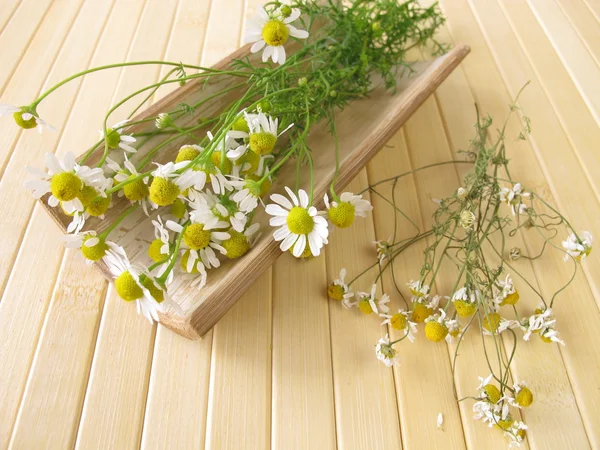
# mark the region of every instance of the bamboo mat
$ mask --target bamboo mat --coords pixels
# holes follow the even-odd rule
[[[374,199],[375,213],[350,229],[334,233],[324,257],[301,264],[285,254],[248,292],[204,340],[195,343],[137,317],[135,308],[117,298],[112,288],[74,252],[63,250],[58,229],[24,189],[25,165],[42,166],[45,151],[80,153],[94,139],[107,107],[142,83],[149,84],[163,76],[160,69],[145,67],[96,74],[62,88],[39,112],[61,131],[57,133],[22,133],[8,118],[0,123],[0,449],[131,449],[438,449],[506,449],[502,434],[472,420],[471,402],[455,403],[450,375],[451,345],[421,341],[401,346],[401,366],[391,371],[374,358],[374,344],[383,333],[378,321],[325,300],[324,287],[343,266],[355,274],[372,256],[371,240],[388,238],[392,223],[386,209]],[[600,0],[440,0],[449,21],[441,36],[445,41],[468,43],[473,51],[350,187],[357,191],[373,181],[432,162],[449,159],[473,137],[474,103],[501,122],[519,88],[531,81],[519,103],[534,124],[530,142],[511,143],[512,176],[533,187],[568,216],[576,229],[587,229],[600,238]],[[78,70],[122,60],[163,59],[211,64],[240,45],[244,23],[262,2],[251,0],[0,0],[0,99],[24,105],[44,89]],[[600,251],[595,250],[555,309],[567,347],[551,346],[535,340],[520,346],[513,375],[528,381],[537,401],[522,415],[530,428],[525,448],[550,449],[600,448],[600,260]],[[431,198],[448,194],[459,185],[460,170],[442,169],[403,179],[401,206],[424,223],[434,210]],[[534,285],[547,295],[570,275],[569,268],[555,255],[520,265]],[[479,375],[488,375],[479,345],[474,341],[462,347],[455,384],[459,395],[473,395]],[[421,249],[416,248],[399,261],[399,272],[407,280],[416,275]],[[444,414],[443,432],[435,426],[439,411]],[[449,289],[450,280],[441,279],[437,289]],[[536,303],[523,289],[521,301]]]

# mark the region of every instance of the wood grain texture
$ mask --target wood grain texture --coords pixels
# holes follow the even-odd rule
[[[324,256],[305,265],[284,256],[258,280],[202,341],[190,341],[160,326],[153,328],[128,305],[118,301],[104,280],[75,254],[63,251],[58,228],[22,188],[25,165],[42,166],[45,151],[79,153],[94,142],[105,112],[124,92],[166,73],[161,69],[146,71],[111,71],[91,76],[61,90],[39,110],[61,133],[21,133],[8,118],[0,119],[0,377],[0,449],[65,448],[315,449],[344,448],[507,448],[497,433],[473,421],[468,402],[459,408],[452,395],[448,348],[421,340],[401,348],[401,366],[390,371],[374,359],[374,342],[386,332],[375,318],[347,310],[325,297],[325,287],[343,266],[354,274],[372,258],[371,239],[388,237],[393,232],[390,208],[374,195],[375,212],[349,229],[334,233]],[[532,143],[509,145],[514,175],[540,192],[580,227],[598,226],[598,123],[594,100],[600,93],[594,77],[598,67],[596,38],[600,29],[600,3],[595,0],[442,0],[448,22],[439,39],[470,44],[474,49],[459,70],[453,72],[403,131],[395,135],[350,186],[352,190],[435,158],[439,151],[454,155],[473,136],[474,103],[500,121],[517,89],[530,79],[522,107],[535,128]],[[149,57],[214,63],[239,46],[244,19],[255,13],[259,0],[114,0],[85,1],[3,0],[0,7],[0,102],[23,104],[59,78],[88,66]],[[560,297],[555,308],[567,347],[549,346],[535,339],[521,345],[512,376],[526,381],[536,394],[535,404],[524,412],[530,448],[548,450],[600,448],[600,415],[598,327],[598,254],[595,250],[569,290]],[[427,222],[430,195],[441,177],[449,177],[438,189],[458,180],[467,168],[459,167],[425,177],[404,177],[399,188],[402,207]],[[570,266],[555,252],[531,263],[521,259],[515,267],[547,296],[570,276]],[[456,387],[471,394],[482,370],[476,349],[465,351]],[[415,276],[422,249],[415,248],[399,261],[394,271],[400,284]],[[533,291],[520,285],[519,314],[528,314],[538,303]],[[518,234],[510,244],[534,253],[540,244],[530,234]],[[436,428],[437,412],[444,413],[443,431]],[[174,90],[161,87],[154,101]],[[412,230],[405,222],[400,231],[409,236]],[[517,122],[510,124],[509,133],[519,132]],[[393,294],[394,308],[403,303]],[[394,292],[391,278],[385,288]]]

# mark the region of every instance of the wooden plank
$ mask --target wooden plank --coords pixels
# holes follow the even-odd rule
[[[6,25],[12,18],[20,6],[23,0],[4,0],[4,7],[0,13],[0,35],[4,30]]]
[[[213,343],[206,431],[206,449],[266,449],[270,447],[271,411],[271,328],[272,324],[271,309],[271,275],[269,270],[250,288],[213,330]]]
[[[2,94],[7,83],[10,79],[28,48],[31,41],[38,30],[51,4],[49,0],[44,1],[30,0],[25,0],[21,3],[20,1],[12,1],[13,5],[7,4],[8,2],[4,0],[0,13],[0,46],[3,50],[0,54],[0,66],[4,68],[0,74],[0,94]]]
[[[398,409],[396,398],[393,371],[381,363],[375,356],[374,347],[378,340],[386,334],[386,328],[381,326],[382,319],[371,316],[365,316],[356,309],[348,310],[339,302],[329,299],[329,322],[331,338],[337,438],[338,449],[397,449],[402,448]],[[327,284],[338,277],[341,268],[346,268],[348,275],[347,282],[363,270],[366,263],[374,260],[374,248],[372,243],[375,239],[373,224],[373,217],[369,215],[366,219],[357,218],[351,228],[332,230],[330,242],[326,251],[327,275]],[[363,170],[346,190],[357,193],[368,185],[366,170]],[[370,290],[370,286],[361,283],[353,289]],[[321,286],[321,298],[326,298],[325,286]]]
[[[600,314],[592,296],[589,286],[580,274],[577,282],[568,287],[568,297],[561,296],[554,309],[559,321],[558,329],[567,343],[566,347],[560,349],[586,430],[589,439],[593,447],[599,445],[598,431],[593,424],[599,421],[600,399],[592,387],[594,383],[590,368],[600,365],[600,350],[589,346],[589,336],[593,335]],[[473,97],[483,111],[487,112],[500,121],[506,116],[510,99],[506,92],[490,90],[489,86],[500,85],[502,80],[479,29],[473,26],[475,19],[471,13],[466,13],[464,2],[444,1],[442,5],[449,19],[450,30],[455,40],[474,42],[474,53],[477,57],[466,61],[463,65],[464,73],[473,93]],[[516,159],[518,154],[519,164],[513,168],[512,175],[526,186],[531,186],[550,203],[554,203],[551,192],[546,183],[532,144],[525,142],[514,142],[510,141],[507,148],[509,155]],[[551,251],[546,257],[533,261],[533,267],[543,294],[548,297],[570,278],[572,268],[560,260],[560,254]],[[528,234],[524,250],[533,255],[538,251],[538,244],[535,240],[535,236]],[[457,107],[468,108],[473,100],[459,96],[453,96],[452,100]],[[520,132],[521,124],[510,122],[507,130],[508,136],[516,136]],[[581,208],[577,214],[568,213],[569,204],[560,207],[573,220],[577,220],[581,212]],[[572,305],[568,298],[577,298],[577,318],[572,313]],[[531,115],[532,121],[535,127],[537,117]],[[541,129],[546,129],[543,123],[536,126]],[[566,419],[564,423],[573,423],[572,419]],[[444,114],[446,118],[452,117],[452,113]],[[565,183],[574,181],[568,178]],[[467,128],[467,124],[463,123],[462,127]],[[585,348],[585,352],[578,351]]]
[[[112,3],[104,0],[87,7],[86,11],[91,8],[97,16],[95,21],[86,29],[87,24],[72,29],[72,22],[79,12],[82,1],[70,2],[66,5],[61,1],[55,2],[46,17],[48,22],[44,21],[18,70],[13,82],[6,89],[3,99],[31,98],[38,93],[40,81],[40,73],[49,73],[44,85],[48,87],[70,75],[88,62],[96,43],[95,38],[100,31],[103,21],[99,20],[106,15]],[[40,135],[34,130],[21,134],[20,129],[10,118],[0,121],[0,174],[3,167],[3,158],[8,158],[13,148],[17,149],[7,166],[3,176],[0,180],[0,196],[5,199],[0,208],[0,226],[4,231],[3,244],[0,248],[0,260],[5,261],[0,267],[0,292],[2,292],[11,270],[26,224],[30,217],[35,202],[30,193],[23,186],[24,179],[30,178],[23,168],[29,165],[43,167],[44,153],[55,148],[60,135],[52,132]],[[64,87],[55,100],[63,100],[42,105],[49,121],[52,117],[56,126],[62,126],[73,101],[69,100],[77,93],[79,82]],[[64,36],[70,31],[68,39],[63,44]],[[62,50],[55,62],[54,59],[62,45]],[[42,44],[46,45],[44,51],[39,49]],[[50,66],[55,63],[50,73]],[[51,31],[56,34],[48,36]]]
[[[160,326],[156,338],[153,365],[150,380],[142,440],[142,449],[160,449],[170,446],[178,448],[204,448],[207,439],[206,430],[209,389],[209,382],[211,377],[212,331],[200,342],[192,342]],[[191,1],[182,2],[174,31],[180,33],[181,39],[189,39],[190,35],[198,39],[192,44],[174,46],[169,50],[176,52],[174,56],[179,60],[196,61],[198,58],[203,65],[212,63],[204,51],[216,44],[221,33],[215,29],[209,30],[208,24],[218,20],[220,12],[212,9],[216,0],[198,3]],[[239,44],[239,29],[237,34],[228,41],[229,52]],[[190,33],[190,28],[197,28],[205,32]],[[163,89],[160,94],[165,93],[171,89]],[[174,36],[171,42],[176,42]]]
[[[425,340],[421,325],[415,344],[405,341],[397,346],[400,364],[394,371],[403,442],[405,448],[440,448],[444,446],[459,449],[465,447],[460,415],[457,403],[453,395],[453,383],[446,345],[436,345]],[[372,184],[380,180],[395,176],[413,168],[405,140],[404,130],[395,135],[368,166],[369,182]],[[424,246],[416,243],[396,258],[393,269],[398,284],[406,298],[405,283],[417,277]],[[397,185],[396,206],[421,226],[421,214],[414,176],[410,175],[400,179]],[[378,195],[372,194],[375,233],[378,240],[389,240],[394,234],[393,208]],[[393,310],[408,309],[395,289],[390,270],[384,279],[386,292],[390,297]],[[414,236],[416,229],[407,221],[400,219],[397,240]],[[391,185],[387,184],[376,189],[382,196],[391,200],[392,192]],[[437,414],[442,412],[444,419],[443,431],[437,429]],[[389,338],[396,340],[402,335],[392,329]]]
[[[81,1],[58,0],[53,2],[44,19],[32,40],[25,54],[11,78],[12,82],[7,84],[2,95],[2,103],[21,104],[32,101],[41,91],[43,85],[50,87],[49,79],[44,80],[39,74],[54,73],[65,68],[69,74],[74,71],[74,67],[56,67],[55,61],[73,22],[78,13],[81,6]],[[10,118],[5,118],[0,123],[0,178],[8,171],[7,164],[16,142],[22,131]],[[38,112],[49,120],[54,117],[53,112],[54,104],[43,104]],[[26,134],[33,140],[37,132],[31,132]],[[104,4],[105,0],[99,3]]]
[[[312,448],[331,449],[336,448],[336,427],[334,406],[328,304],[323,292],[327,284],[324,258],[316,258],[309,261],[299,261],[291,255],[285,253],[273,267],[273,323],[272,428],[271,447],[275,450],[287,450]]]
[[[161,450],[167,448],[188,448],[199,449],[203,448],[205,439],[211,358],[212,332],[200,341],[189,340],[163,327],[158,327],[145,414],[141,448]],[[237,436],[243,440],[243,436]]]
[[[77,439],[77,448],[131,448],[140,446],[156,328],[139,316],[131,304],[123,301],[112,290],[107,300],[97,341],[94,361],[86,394],[84,407]],[[169,37],[174,26],[178,3],[150,2],[145,5],[127,56],[128,60],[164,59]],[[113,98],[113,103],[138,87],[157,81],[160,71],[157,66],[123,71]],[[110,120],[122,120],[125,110]],[[137,2],[134,6],[138,16],[141,4]],[[119,373],[120,377],[114,377],[114,373]]]
[[[584,0],[584,1],[590,12],[596,19],[600,24],[600,3],[596,0]]]
[[[80,259],[67,256],[60,274],[62,281],[57,284],[37,350],[14,428],[10,443],[10,448],[69,448],[73,447],[85,389],[89,373],[106,285],[102,278],[93,268],[86,265],[82,269]]]
[[[215,327],[213,333],[213,344],[207,420],[206,449],[266,449],[270,447],[271,433],[271,382],[272,364],[271,360],[272,330],[272,272],[269,268],[244,294],[240,300]],[[262,1],[246,0],[241,29],[237,39],[241,43],[246,20],[254,15],[258,6],[262,5]],[[241,434],[245,439],[238,439]]]
[[[502,0],[501,5],[508,24],[502,15],[498,15],[495,29],[506,31],[509,25],[516,35],[518,42],[507,33],[508,38],[502,46],[498,40],[498,30],[493,38],[490,33],[490,44],[494,46],[498,63],[505,68],[506,76],[513,71],[514,60],[518,59],[525,72],[515,83],[520,82],[526,77],[531,80],[538,80],[566,132],[581,166],[593,188],[599,198],[600,186],[597,174],[600,169],[600,152],[588,150],[594,148],[600,140],[600,130],[575,85],[534,16],[530,8],[523,2],[506,1]],[[527,69],[528,65],[524,58],[532,65],[532,71]],[[519,48],[525,53],[523,57]],[[491,7],[496,11],[492,3]]]
[[[577,86],[596,120],[600,125],[600,92],[597,88],[597,81],[600,77],[600,68],[586,48],[577,33],[559,7],[554,1],[536,0],[528,0],[529,4]]]
[[[60,240],[61,234],[39,205],[35,209],[32,225],[25,233],[20,251],[14,265],[15,270],[7,285],[0,307],[0,339],[3,344],[0,348],[0,365],[5,376],[0,386],[0,449],[7,448],[36,348],[64,253],[63,246]]]
[[[4,215],[11,233],[24,233],[23,237],[19,236],[14,244],[22,244],[16,262],[6,259],[0,270],[5,280],[12,269],[12,274],[0,307],[0,322],[4,324],[0,330],[0,336],[4,342],[2,358],[3,367],[9,368],[12,377],[0,385],[0,396],[3,400],[2,416],[2,427],[0,431],[0,448],[4,448],[8,441],[16,416],[46,312],[48,308],[53,287],[62,259],[63,251],[60,234],[38,206],[34,215],[34,219],[30,227]],[[59,56],[58,62],[64,66],[64,70],[74,70],[74,58],[77,65],[86,60],[86,52],[92,53],[95,38],[102,30],[104,18],[108,16],[110,4],[100,3],[84,8],[73,26],[71,33],[65,44],[68,57]],[[16,212],[18,217],[19,208],[25,205],[30,208],[34,201],[22,187],[22,171],[16,168],[0,182],[0,191],[9,187],[9,191],[4,190],[2,195],[9,195],[2,206]],[[21,167],[29,163],[35,152],[41,152],[43,147],[38,143],[40,149],[24,147],[25,154],[19,153],[17,158]],[[81,45],[81,34],[88,36],[88,45]],[[9,241],[3,240],[2,250],[7,249]],[[32,274],[35,274],[35,285],[31,286]]]
[[[600,63],[600,24],[593,14],[591,14],[589,9],[583,0],[557,0],[559,6],[579,36],[585,46],[598,66]]]

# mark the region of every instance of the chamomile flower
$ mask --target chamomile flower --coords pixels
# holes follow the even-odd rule
[[[357,292],[358,306],[361,311],[366,314],[376,313],[376,314],[389,312],[389,308],[386,304],[391,300],[387,294],[384,294],[379,298],[376,296],[377,284],[373,283],[370,293],[362,292]]]
[[[94,187],[106,188],[108,184],[101,168],[91,169],[86,166],[80,166],[76,163],[74,153],[68,152],[61,162],[53,153],[46,153],[45,163],[48,169],[47,173],[36,168],[28,167],[28,171],[38,178],[25,182],[25,186],[33,191],[34,198],[38,199],[51,192],[48,202],[50,206],[55,207],[60,203],[66,212],[83,211],[84,206],[80,197],[84,186],[88,185]]]
[[[131,146],[136,140],[132,135],[126,135],[122,134],[122,130],[129,120],[125,120],[116,124],[111,127],[106,129],[106,134],[104,131],[100,131],[100,135],[104,138],[107,145],[109,149],[113,150],[117,148],[120,148],[126,152],[131,153],[136,153],[138,150]]]
[[[225,222],[212,221],[208,224],[196,222],[193,222],[185,228],[173,221],[167,221],[166,225],[169,229],[178,233],[183,233],[183,241],[189,250],[191,255],[195,255],[197,259],[201,260],[204,265],[207,269],[220,266],[220,261],[216,255],[215,250],[224,255],[226,251],[221,244],[225,240],[231,237],[229,233],[216,230],[225,228],[228,224]]]
[[[279,137],[293,126],[292,123],[282,131],[278,133],[278,119],[267,115],[261,112],[251,117],[247,116],[249,133],[238,132],[238,135],[243,136],[248,139],[248,148],[257,155],[266,155],[272,153]]]
[[[441,297],[439,295],[435,295],[431,298],[427,295],[420,297],[413,297],[412,300],[413,304],[412,308],[411,319],[414,322],[421,323],[425,322],[425,319],[432,315],[435,310],[438,309],[440,302]]]
[[[522,187],[520,183],[516,183],[512,188],[502,188],[499,194],[500,201],[508,204],[511,208],[513,215],[523,214],[527,211],[527,206],[523,202],[524,199],[530,196],[530,192],[524,192]]]
[[[521,421],[515,421],[505,433],[506,436],[510,439],[509,448],[519,447],[523,441],[526,435],[526,431],[528,428],[526,424]]]
[[[274,63],[284,64],[286,60],[286,52],[284,47],[290,36],[301,39],[305,39],[309,35],[307,31],[298,29],[290,24],[300,17],[300,10],[287,7],[289,10],[289,15],[278,12],[270,16],[263,8],[259,9],[257,16],[249,20],[247,24],[247,32],[245,38],[245,42],[254,42],[251,48],[251,52],[255,53],[264,48],[261,61],[266,62],[270,57]]]
[[[564,259],[566,262],[571,257],[579,262],[583,262],[590,253],[592,249],[593,237],[589,231],[582,231],[578,236],[571,232],[567,240],[562,242],[562,246],[565,248],[566,252]]]
[[[518,291],[514,286],[512,278],[508,274],[504,280],[498,280],[494,283],[499,290],[495,300],[497,304],[501,306],[508,305],[515,305],[518,301],[520,297]]]
[[[291,201],[279,194],[274,194],[270,197],[275,203],[266,206],[266,212],[273,216],[269,222],[271,226],[278,227],[273,234],[275,241],[281,241],[280,250],[286,251],[293,247],[293,253],[294,257],[300,257],[308,246],[313,256],[318,256],[323,245],[327,243],[328,232],[327,221],[319,215],[317,209],[313,206],[309,206],[309,196],[304,190],[300,189],[297,197],[289,188],[285,187]]]
[[[130,263],[123,248],[117,247],[107,252],[103,259],[112,274],[115,278],[114,283],[117,294],[125,301],[135,301],[138,312],[144,315],[150,322],[159,321],[158,312],[166,312],[168,306],[177,309],[176,305],[171,301],[164,290],[159,286],[148,272],[142,267],[137,266]]]
[[[97,232],[92,230],[77,234],[68,234],[63,237],[66,248],[75,248],[80,249],[88,265],[90,265],[103,258],[110,249],[115,249],[117,245],[112,242],[106,240],[102,235],[98,236]]]
[[[36,128],[41,135],[45,127],[53,132],[58,130],[39,117],[36,110],[29,107],[19,107],[7,104],[0,104],[0,117],[11,114],[17,125],[24,129],[29,129]]]
[[[349,192],[345,192],[340,195],[339,201],[329,201],[329,197],[325,193],[324,200],[327,210],[328,217],[332,224],[340,228],[348,228],[354,221],[356,216],[362,217],[366,217],[366,213],[374,209],[368,200],[362,199],[362,195],[355,195]]]
[[[149,181],[149,177],[143,177],[130,182],[123,187],[118,194],[120,196],[124,196],[133,203],[140,203],[146,215],[148,216],[148,202],[147,198],[149,194],[149,189],[148,185]],[[109,158],[107,158],[107,167],[115,172],[114,179],[117,183],[121,183],[131,179],[134,179],[140,176],[134,164],[128,159],[126,154],[124,154],[123,168],[117,163]]]
[[[424,297],[428,295],[430,290],[429,286],[424,284],[419,280],[416,281],[412,280],[406,285],[408,285],[411,293],[414,297]]]
[[[406,336],[410,342],[414,342],[416,338],[414,337],[417,332],[417,327],[416,323],[410,320],[410,314],[408,311],[400,310],[396,313],[391,315],[389,314],[380,314],[380,318],[381,317],[385,319],[381,324],[383,326],[388,325],[395,330],[399,331],[404,332],[403,336]]]
[[[397,351],[391,346],[389,336],[386,334],[384,338],[380,338],[376,346],[376,355],[379,360],[383,362],[386,366],[391,367],[395,365],[399,365],[399,359],[398,361]]]
[[[240,231],[232,230],[228,230],[228,234],[230,234],[230,238],[223,241],[221,245],[226,251],[225,256],[230,259],[235,259],[240,257],[247,253],[256,241],[260,235],[259,231],[260,226],[257,222]]]
[[[477,300],[479,296],[479,291],[471,291],[466,285],[455,292],[452,297],[451,300],[455,308],[458,315],[463,318],[467,318],[472,316],[476,312],[477,308]]]
[[[454,340],[454,338],[458,338],[460,335],[462,330],[460,324],[458,320],[452,319],[446,319],[445,324],[448,330],[448,333],[445,338],[448,343],[452,343]]]
[[[261,191],[261,187],[255,180],[245,180],[245,181],[231,197],[231,198],[237,205],[240,212],[249,213],[256,209],[260,200]]]
[[[153,179],[150,185],[149,192],[149,199],[155,207],[170,205],[187,189],[193,186],[201,184],[203,188],[203,180],[206,181],[206,173],[192,170],[185,171],[181,175],[178,171],[189,165],[187,161],[178,163],[169,162],[163,165],[156,163],[157,169],[152,172]]]
[[[181,267],[186,273],[196,275],[196,278],[192,281],[191,285],[195,287],[200,290],[206,285],[207,277],[207,272],[205,266],[198,256],[198,253],[190,250],[185,250],[181,257]]]
[[[446,324],[446,314],[444,310],[440,308],[438,314],[431,315],[425,319],[425,335],[427,339],[433,342],[439,342],[445,339],[449,332],[448,328]]]
[[[229,222],[232,229],[238,232],[243,232],[248,221],[248,217],[244,212],[237,210],[236,204],[232,202],[227,198],[213,194],[209,191],[199,192],[194,191],[189,194],[190,198],[191,216],[193,221],[204,223],[211,223],[215,221]]]
[[[523,338],[525,340],[529,340],[531,335],[535,333],[539,333],[541,339],[546,343],[555,342],[565,346],[565,343],[558,337],[559,333],[555,328],[556,321],[551,308],[547,308],[542,304],[536,309],[535,313],[528,318],[522,319],[521,328],[525,331]]]
[[[339,273],[339,277],[332,282],[328,287],[327,291],[328,297],[335,300],[342,301],[352,298],[354,294],[346,283],[345,278],[347,273],[345,268],[342,268]]]
[[[168,257],[170,253],[170,240],[169,231],[164,224],[161,217],[157,216],[156,220],[152,220],[151,222],[154,228],[155,239],[150,244],[148,248],[148,255],[152,261],[157,262],[165,261]]]
[[[382,263],[383,261],[391,256],[393,245],[391,235],[386,242],[385,240],[372,241],[376,248],[376,252],[379,263]]]

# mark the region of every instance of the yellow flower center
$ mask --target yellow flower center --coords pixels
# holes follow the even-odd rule
[[[289,30],[285,23],[279,20],[274,19],[266,22],[262,30],[262,37],[266,44],[270,46],[277,46],[285,44],[287,42],[289,35]]]
[[[246,152],[243,156],[235,161],[235,165],[240,165],[249,164],[249,167],[241,172],[243,174],[253,174],[258,168],[260,161],[260,155],[256,153],[252,152]]]
[[[484,317],[483,322],[483,327],[488,331],[491,333],[496,331],[497,330],[501,320],[501,316],[497,313],[493,312]]]
[[[355,207],[353,204],[346,202],[340,202],[337,206],[333,207],[328,210],[328,214],[329,218],[334,225],[340,228],[346,228],[350,226],[354,222],[355,218]]]
[[[540,333],[540,337],[543,342],[548,343],[552,343],[552,339],[541,334]]]
[[[147,186],[141,178],[137,180],[129,183],[123,187],[124,196],[131,201],[138,201],[143,199],[148,195],[149,191]],[[134,178],[133,174],[130,178]]]
[[[75,199],[80,192],[82,187],[82,181],[77,175],[67,172],[64,172],[53,175],[50,181],[50,185],[51,191],[54,197],[61,201],[69,201]]]
[[[232,164],[230,160],[226,158],[225,158],[223,167],[222,171],[221,168],[222,152],[218,151],[216,151],[211,154],[211,162],[224,174],[231,174],[232,168]]]
[[[168,258],[168,254],[161,253],[161,247],[164,245],[161,239],[154,239],[148,248],[148,254],[152,261],[156,262],[160,262],[165,260]]]
[[[329,298],[340,301],[343,300],[344,290],[342,286],[333,283],[328,286],[327,292]]]
[[[514,305],[518,302],[519,298],[519,294],[517,290],[515,292],[508,295],[500,304],[501,305]]]
[[[120,142],[120,134],[116,131],[111,128],[108,128],[106,133],[106,137],[105,139],[109,148],[112,149],[116,149],[118,146]]]
[[[495,425],[495,427],[500,429],[504,431],[508,431],[513,423],[514,423],[514,420],[509,416],[507,416],[507,418],[503,420],[499,420]]]
[[[13,117],[18,126],[19,126],[24,129],[31,129],[36,127],[37,125],[36,118],[32,116],[29,120],[24,120],[22,116],[27,111],[18,111],[14,113],[13,112]]]
[[[175,201],[171,206],[170,213],[178,219],[182,219],[184,217],[187,210],[186,204],[179,198],[175,200]]]
[[[246,132],[247,133],[249,132],[249,128],[246,120],[244,116],[239,116],[236,120],[232,125],[231,130],[238,131]]]
[[[143,291],[129,271],[125,271],[118,276],[115,280],[115,286],[117,293],[123,300],[128,301],[133,301],[143,297]]]
[[[451,335],[451,336],[456,338],[460,334],[460,330],[461,331],[459,327],[457,327],[448,333]]]
[[[164,291],[154,283],[152,279],[142,275],[141,280],[142,285],[149,291],[151,295],[157,302],[157,303],[161,303],[164,299]]]
[[[231,259],[239,258],[249,251],[250,245],[247,238],[243,233],[232,230],[227,231],[231,237],[223,242],[221,245],[225,248],[226,252],[226,256]]]
[[[186,250],[188,251],[184,252],[181,258],[181,267],[184,271],[188,273],[195,274],[199,273],[199,271],[196,266],[198,261],[196,261],[196,263],[192,269],[191,272],[188,272],[187,267],[190,255],[190,250]]]
[[[434,342],[439,342],[444,339],[448,333],[447,327],[443,324],[436,321],[431,321],[426,323],[425,328],[425,334],[427,339]]]
[[[272,152],[275,146],[277,139],[273,134],[266,132],[261,132],[257,133],[250,134],[249,139],[249,145],[251,150],[255,153],[259,155],[263,155],[268,154]]]
[[[527,407],[531,405],[533,402],[533,395],[531,391],[531,390],[526,387],[522,387],[520,391],[517,394],[515,398],[516,403],[523,407]]]
[[[393,329],[400,330],[404,330],[407,326],[407,319],[405,315],[400,313],[395,313],[390,319],[390,324]]]
[[[93,261],[97,261],[101,259],[106,253],[108,246],[104,240],[105,239],[100,238],[98,243],[92,246],[86,246],[85,243],[94,236],[87,235],[84,239],[81,247],[81,251],[84,257],[89,260]]]
[[[96,190],[92,186],[88,186],[86,185],[84,186],[83,186],[77,197],[81,202],[84,207],[86,207],[96,198],[98,194]]]
[[[198,149],[191,146],[183,146],[179,151],[176,158],[175,162],[178,163],[185,161],[191,161],[195,159],[200,153]]]
[[[95,217],[103,215],[107,210],[109,208],[111,199],[110,196],[105,197],[97,196],[94,200],[90,202],[86,208],[86,212],[91,216]]]
[[[433,314],[433,310],[424,305],[420,303],[415,303],[412,314],[412,322],[422,323],[428,317]]]
[[[358,307],[363,313],[368,315],[373,313],[373,310],[369,301],[369,297],[359,301]]]
[[[463,318],[467,318],[472,316],[477,310],[477,306],[475,303],[471,303],[464,300],[457,300],[453,302],[458,315]]]
[[[190,249],[197,250],[204,249],[209,245],[210,241],[211,234],[209,230],[204,230],[204,224],[192,224],[185,229],[183,239],[186,244]]]
[[[160,206],[165,206],[174,203],[181,192],[178,186],[172,181],[166,178],[155,177],[152,182],[149,191],[151,201]]]
[[[500,400],[501,396],[501,394],[499,390],[496,386],[491,384],[488,384],[482,388],[484,390],[487,397],[490,402],[495,404]]]
[[[287,224],[289,229],[292,233],[300,235],[304,235],[308,234],[313,230],[314,226],[314,220],[308,213],[307,209],[298,206],[294,206],[289,212],[287,218]]]

